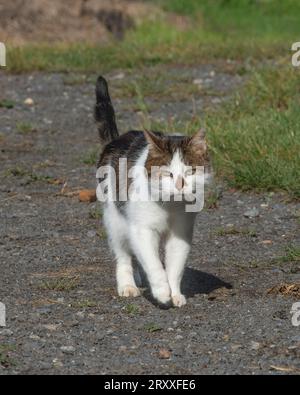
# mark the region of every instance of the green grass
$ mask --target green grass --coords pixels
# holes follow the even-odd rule
[[[102,239],[107,239],[107,235],[104,228],[99,228],[96,233],[99,238]]]
[[[68,292],[73,290],[78,287],[79,283],[79,279],[77,277],[73,278],[69,278],[63,277],[61,278],[53,279],[44,281],[39,284],[38,288],[42,290],[51,291]]]
[[[15,102],[11,100],[7,99],[2,99],[4,100],[0,100],[0,108],[12,109],[15,105]]]
[[[186,1],[176,0],[159,0],[155,2],[167,11],[177,12],[188,16],[190,20],[187,24],[187,28],[183,30],[163,15],[155,20],[146,20],[134,29],[128,31],[123,41],[119,42],[114,41],[103,46],[90,46],[82,44],[70,45],[63,44],[49,45],[36,45],[30,44],[20,47],[12,47],[7,44],[7,70],[15,72],[38,70],[59,71],[76,71],[104,73],[113,69],[133,69],[160,64],[178,63],[191,64],[229,58],[244,60],[275,58],[281,54],[288,54],[292,43],[298,40],[300,33],[299,17],[300,13],[300,3],[295,0],[271,0],[267,1],[231,0],[190,0]],[[66,83],[74,84],[81,83],[82,78],[66,77]]]
[[[52,184],[57,180],[57,179],[51,176],[40,174],[26,169],[18,165],[13,167],[9,168],[4,171],[4,175],[5,177],[9,177],[11,176],[16,177],[27,178],[26,180],[26,184],[29,184],[33,182],[46,182]]]
[[[135,304],[130,304],[132,303],[128,304],[124,307],[125,312],[130,315],[136,315],[140,312],[139,307]]]
[[[300,262],[300,246],[288,246],[285,251],[285,255],[284,255],[278,259],[282,262]]]
[[[24,134],[30,134],[37,131],[35,130],[37,130],[35,126],[28,122],[19,122],[16,124],[16,128],[19,133]]]
[[[98,307],[98,303],[95,301],[88,299],[83,299],[85,300],[76,301],[78,302],[74,302],[70,305],[74,308],[82,309],[85,308],[93,308]]]
[[[162,327],[161,327],[155,323],[152,322],[145,325],[145,330],[150,333],[152,333],[157,332],[162,330]]]
[[[222,236],[220,237],[236,235],[238,236],[242,236],[257,237],[257,234],[255,230],[254,229],[242,228],[236,228],[235,226],[232,226],[224,228],[221,227],[217,229],[214,233],[216,236]]]
[[[102,212],[101,207],[97,206],[92,208],[89,211],[89,217],[92,219],[98,220],[99,219],[102,217]]]
[[[99,154],[99,150],[97,147],[96,149],[92,149],[85,153],[81,158],[83,163],[90,166],[96,166],[96,165],[98,158]]]
[[[1,367],[6,368],[10,368],[16,366],[16,361],[11,357],[11,353],[16,350],[14,345],[6,344],[0,344],[0,363]]]
[[[134,97],[134,109],[143,112],[143,124],[145,128],[170,132],[174,131],[191,134],[206,125],[209,145],[211,150],[216,177],[226,181],[228,185],[245,190],[269,191],[284,190],[293,198],[300,198],[300,135],[299,131],[300,113],[299,69],[291,67],[291,44],[300,38],[300,3],[295,0],[213,0],[158,0],[154,2],[168,12],[174,12],[185,15],[189,20],[185,29],[180,29],[164,15],[154,21],[145,21],[127,33],[124,40],[97,47],[80,44],[74,45],[26,45],[22,47],[8,47],[8,71],[17,72],[39,70],[72,72],[64,77],[65,84],[79,84],[88,80],[91,72],[103,73],[117,69],[127,70],[134,78],[126,78],[112,87],[116,97]],[[177,100],[191,100],[197,89],[191,82],[168,73],[167,68],[151,74],[154,65],[183,64],[197,64],[205,62],[220,62],[224,66],[227,59],[238,60],[233,72],[245,75],[246,84],[232,100],[213,109],[207,109],[204,116],[195,115],[188,122],[170,119],[165,122],[150,119],[147,97],[154,96]],[[83,163],[94,166],[97,160],[97,150],[86,152],[82,159]],[[169,77],[174,84],[166,83]],[[76,76],[75,72],[84,72]]]
[[[298,85],[300,77],[296,70],[291,67],[278,66],[277,68],[267,68],[259,72],[255,72],[241,93],[220,110],[208,114],[205,121],[207,126],[209,143],[213,154],[214,166],[218,174],[232,186],[246,190],[250,189],[265,190],[283,190],[296,198],[300,198],[300,132],[298,126],[300,119],[299,105],[300,101]]]
[[[298,70],[289,65],[285,58],[275,66],[264,66],[251,71],[246,83],[240,92],[234,95],[232,99],[213,109],[207,109],[205,116],[195,116],[188,121],[169,121],[158,123],[146,117],[143,124],[146,129],[159,130],[166,132],[180,132],[191,135],[205,125],[216,178],[225,180],[229,186],[244,190],[271,191],[286,191],[292,198],[300,199],[300,131],[298,126],[300,122],[300,92],[299,87],[300,77]]]

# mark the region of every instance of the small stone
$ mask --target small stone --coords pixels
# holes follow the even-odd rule
[[[121,72],[117,74],[112,77],[111,76],[111,80],[120,80],[125,78],[125,73]]]
[[[182,340],[184,337],[181,335],[176,335],[175,338],[177,340]]]
[[[59,325],[51,324],[47,324],[43,325],[44,328],[49,331],[56,331],[58,329]]]
[[[34,103],[33,99],[28,97],[28,99],[27,97],[24,101],[24,105],[25,104],[29,106],[35,105],[34,104]]]
[[[28,337],[32,340],[40,340],[41,338],[37,335],[32,334]]]
[[[250,349],[253,350],[258,350],[261,346],[261,344],[260,343],[255,341],[251,341],[250,345]]]
[[[4,329],[0,331],[0,334],[3,336],[11,336],[13,335],[13,331],[12,331],[8,329]]]
[[[96,237],[97,234],[96,231],[93,231],[91,230],[87,232],[87,236],[90,238],[92,238]]]
[[[231,347],[232,351],[236,351],[242,347],[242,345],[240,344],[232,344]]]
[[[245,212],[244,213],[244,217],[249,218],[254,218],[259,216],[259,211],[258,209],[254,207],[255,208],[250,209]]]
[[[58,368],[62,368],[63,367],[63,363],[59,360],[56,358],[52,360],[54,367]]]
[[[62,350],[61,351],[66,354],[71,354],[75,352],[75,348],[72,346],[63,346],[59,348]]]
[[[213,70],[209,73],[210,77],[214,77],[215,75],[215,71]]]
[[[202,85],[203,81],[203,79],[199,78],[198,79],[194,79],[193,82],[193,84],[198,85]]]

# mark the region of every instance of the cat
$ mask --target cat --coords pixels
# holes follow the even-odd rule
[[[104,202],[103,219],[110,245],[116,260],[116,270],[117,290],[120,297],[136,297],[140,295],[133,269],[133,256],[137,259],[147,277],[153,297],[160,304],[180,307],[186,304],[186,299],[181,290],[181,282],[185,265],[191,246],[196,212],[186,212],[186,200],[176,201],[177,195],[182,194],[188,186],[194,190],[196,183],[196,166],[204,166],[205,170],[204,182],[208,183],[211,177],[209,156],[203,130],[190,137],[179,135],[166,135],[160,132],[144,131],[132,131],[119,135],[112,103],[110,97],[106,80],[101,75],[96,82],[96,103],[94,113],[103,149],[97,165],[98,170],[106,167],[117,171],[116,181],[118,193],[122,184],[127,190],[134,185],[133,190],[148,191],[152,181],[147,176],[152,176],[151,170],[155,167],[154,178],[159,179],[155,190],[161,193],[161,200],[155,201],[151,199],[138,200],[131,197],[127,200],[112,199],[112,195]],[[118,172],[121,160],[126,159],[128,171],[135,169],[145,169],[126,186],[127,175],[120,176]],[[114,180],[113,171],[108,170],[106,176],[97,176],[100,184],[106,180],[106,187],[100,187],[109,195]],[[160,257],[159,250],[162,239],[164,242],[164,265]],[[162,196],[169,194],[172,198],[168,201],[163,201]]]

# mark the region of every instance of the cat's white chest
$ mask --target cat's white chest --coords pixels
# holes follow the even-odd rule
[[[127,211],[129,221],[137,225],[142,225],[143,227],[147,227],[160,233],[163,233],[168,230],[169,224],[169,213],[165,209],[155,202],[131,202],[128,204]]]

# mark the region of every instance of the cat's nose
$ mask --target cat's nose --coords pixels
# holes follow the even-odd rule
[[[176,189],[180,191],[181,190],[183,189],[185,182],[183,177],[179,175],[177,178],[175,185]]]

